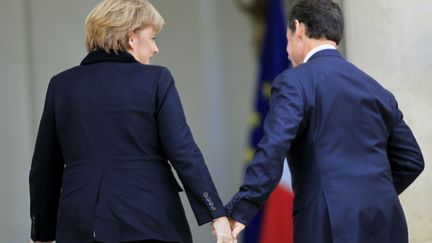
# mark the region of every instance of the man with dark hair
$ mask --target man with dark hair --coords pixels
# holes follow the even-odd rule
[[[407,243],[408,239],[406,220],[398,197],[418,176],[424,168],[422,153],[410,129],[404,121],[394,96],[371,77],[344,59],[336,49],[343,35],[343,17],[339,6],[332,1],[304,0],[296,2],[289,14],[288,41],[287,51],[294,68],[286,70],[277,77],[273,83],[269,112],[264,122],[264,136],[246,173],[243,185],[226,207],[230,217],[234,238],[250,222],[280,180],[283,169],[284,157],[288,159],[292,177],[292,184],[295,196],[293,209],[294,231],[294,243],[319,243],[323,242],[348,243]]]

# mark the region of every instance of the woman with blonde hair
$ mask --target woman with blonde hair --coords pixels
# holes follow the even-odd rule
[[[164,20],[155,8],[145,0],[105,0],[98,4],[90,13],[86,21],[86,46],[88,54],[79,65],[55,75],[49,83],[30,172],[31,218],[32,222],[31,237],[33,241],[42,242],[55,240],[59,243],[116,242],[169,242],[188,243],[193,241],[178,193],[182,189],[171,172],[173,166],[183,185],[199,225],[212,221],[217,242],[233,242],[226,213],[200,151],[188,127],[174,80],[167,68],[159,66],[149,65],[151,58],[159,51],[154,39],[164,24]]]

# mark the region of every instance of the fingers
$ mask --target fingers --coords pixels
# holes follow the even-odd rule
[[[241,223],[237,222],[233,225],[232,234],[232,236],[236,239],[239,234],[245,227],[246,226]]]
[[[217,243],[233,243],[236,241],[230,236],[223,236],[225,235],[217,237]]]
[[[235,239],[232,236],[231,231],[228,227],[228,230],[220,231],[218,232],[216,229],[215,236],[216,234],[217,243],[233,243]]]
[[[237,238],[238,234],[242,231],[241,230],[239,226],[236,226],[232,231],[232,236],[235,238]]]
[[[235,239],[232,236],[231,230],[228,227],[228,229],[223,231],[219,231],[219,233],[216,229],[216,234],[217,242],[224,243],[233,243]]]
[[[236,240],[232,237],[232,233],[229,221],[226,217],[221,217],[213,220],[211,227],[212,232],[216,237],[216,242],[219,243],[234,243],[235,241]]]

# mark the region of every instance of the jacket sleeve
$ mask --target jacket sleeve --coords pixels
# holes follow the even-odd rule
[[[293,79],[289,72],[285,72],[278,76],[273,83],[270,104],[270,108],[264,122],[264,135],[258,145],[253,159],[246,171],[244,181],[239,191],[234,196],[226,206],[228,215],[238,221],[246,225],[249,223],[258,212],[263,204],[280,181],[283,171],[283,166],[284,160],[298,131],[304,115],[304,91],[299,82]]]
[[[394,121],[395,121],[389,136],[387,149],[387,153],[390,163],[394,186],[398,194],[402,193],[420,174],[424,168],[424,160],[419,146],[411,130],[405,122],[402,113],[398,108],[397,104],[393,96],[395,110]]]
[[[30,192],[30,212],[32,224],[31,227],[31,237],[33,241],[51,241],[55,240],[56,228],[57,211],[61,189],[62,178],[63,174],[64,162],[56,132],[53,108],[53,82],[51,81],[48,87],[45,103],[41,119],[39,128],[29,176]]]
[[[168,159],[171,163],[179,177],[183,185],[195,216],[199,225],[205,224],[215,218],[225,216],[226,212],[211,177],[201,152],[195,142],[185,117],[179,95],[176,89],[173,78],[167,68],[163,68],[161,74],[157,90],[157,117],[158,131],[161,142]]]

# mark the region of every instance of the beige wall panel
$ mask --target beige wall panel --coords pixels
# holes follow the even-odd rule
[[[399,103],[400,108],[404,114],[406,122],[410,125],[419,143],[424,155],[426,167],[422,175],[400,196],[408,222],[411,243],[421,243],[432,242],[432,209],[431,205],[432,199],[432,168],[430,164],[432,157],[432,84],[431,80],[432,74],[432,48],[430,44],[432,37],[430,17],[432,16],[432,2],[428,0],[416,0],[412,1],[396,0],[364,0],[360,1],[344,1],[344,6],[346,22],[346,28],[345,41],[347,58],[379,81],[395,95]]]

